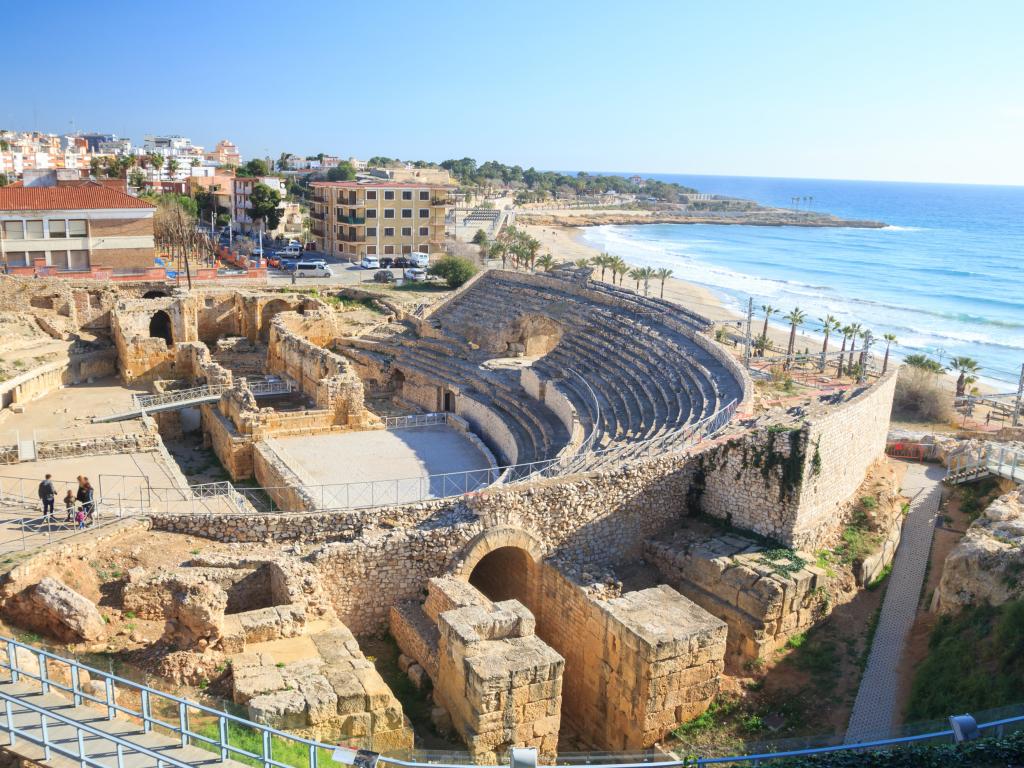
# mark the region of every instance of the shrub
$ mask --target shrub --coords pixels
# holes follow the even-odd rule
[[[893,416],[902,419],[935,423],[948,423],[953,419],[952,394],[943,387],[937,374],[926,369],[910,366],[905,366],[900,369],[897,380],[893,403]]]
[[[487,241],[487,236],[486,232],[482,229],[478,229],[474,235],[471,241],[473,244],[480,245],[486,245]]]
[[[450,288],[455,289],[466,283],[477,271],[476,266],[467,259],[455,256],[445,256],[429,267],[428,272],[433,275],[444,279]]]

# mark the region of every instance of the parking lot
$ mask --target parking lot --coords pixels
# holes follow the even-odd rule
[[[352,263],[344,259],[314,251],[306,251],[303,255],[303,260],[321,260],[326,263],[334,274],[330,277],[315,278],[311,277],[294,277],[295,284],[355,285],[361,283],[373,283],[373,277],[377,269],[363,269],[356,263]],[[291,273],[268,266],[268,280],[272,284],[291,283],[293,279]],[[397,280],[402,278],[403,270],[398,268],[390,270]]]

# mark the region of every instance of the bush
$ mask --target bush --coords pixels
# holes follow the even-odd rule
[[[485,230],[479,228],[474,235],[471,241],[474,244],[484,246],[482,245],[486,245],[488,239]]]
[[[928,370],[917,367],[905,366],[900,369],[896,385],[893,404],[893,416],[897,418],[934,423],[949,423],[954,417],[952,405],[952,394],[942,386],[938,375]]]
[[[467,259],[455,256],[445,256],[429,267],[428,272],[433,275],[444,279],[449,287],[454,289],[463,285],[476,273],[477,269],[475,265]]]

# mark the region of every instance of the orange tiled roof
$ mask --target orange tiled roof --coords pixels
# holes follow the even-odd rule
[[[128,194],[94,182],[88,185],[64,185],[45,187],[8,186],[0,188],[0,211],[61,210],[105,209],[151,209],[155,207],[151,203]]]

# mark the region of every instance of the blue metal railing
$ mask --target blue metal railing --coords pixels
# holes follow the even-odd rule
[[[12,639],[0,637],[0,647],[6,647],[7,661],[0,661],[0,669],[8,670],[12,684],[27,679],[38,683],[41,693],[46,694],[55,689],[69,695],[76,706],[88,701],[105,709],[107,720],[114,720],[119,714],[141,720],[143,734],[159,727],[172,734],[182,747],[201,745],[213,753],[219,753],[221,761],[239,757],[259,761],[264,768],[293,768],[273,757],[273,741],[280,740],[300,745],[307,754],[309,768],[319,768],[321,751],[332,752],[335,746],[281,731],[88,666]],[[109,768],[109,752],[104,763],[86,754],[85,735],[114,744],[117,768],[122,768],[126,752],[133,752],[155,759],[158,767],[191,768],[190,764],[134,742],[124,734],[110,733],[95,725],[95,717],[86,722],[0,690],[7,721],[0,730],[9,734],[11,746],[24,739],[42,748],[45,761],[54,753],[77,760],[86,768]],[[594,762],[602,768],[685,768],[729,764],[763,765],[779,759],[851,751],[887,749],[920,742],[953,739],[953,730],[944,729],[873,741],[784,751],[714,757],[686,757],[677,759],[608,763]],[[230,743],[229,726],[233,725],[258,733],[262,750],[254,752]],[[470,768],[468,763],[424,762],[383,756],[381,761],[403,768]],[[1008,728],[1024,727],[1024,714],[978,724],[979,731],[1001,735]],[[216,719],[218,738],[212,738],[190,727],[190,715],[194,712]],[[50,721],[75,728],[76,742],[73,749],[66,738],[50,738]],[[40,715],[38,729],[15,725],[15,708]],[[98,697],[84,691],[81,683],[82,671],[103,684],[103,696]],[[118,690],[137,692],[140,705],[136,711],[119,702]],[[50,672],[51,662],[67,666],[70,672],[70,684],[54,679]],[[152,711],[155,700],[177,714],[171,719],[165,719]],[[25,669],[25,662],[30,659],[35,669]]]

